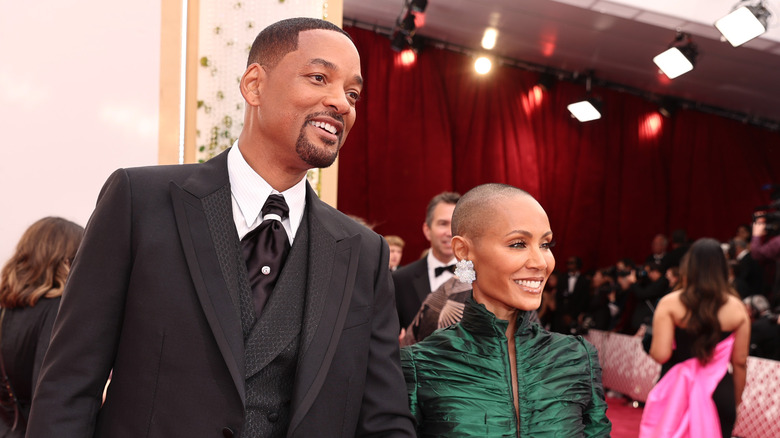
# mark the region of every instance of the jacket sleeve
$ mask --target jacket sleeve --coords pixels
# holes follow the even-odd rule
[[[366,381],[359,423],[355,436],[368,437],[372,436],[393,437],[415,437],[413,423],[407,406],[399,355],[399,343],[398,339],[399,325],[394,300],[394,290],[388,267],[389,261],[389,250],[385,240],[380,238],[381,247],[376,281],[370,344]]]
[[[112,367],[120,332],[128,280],[132,264],[131,247],[132,218],[130,181],[124,170],[118,170],[108,180],[101,191],[96,208],[90,219],[80,248],[74,261],[54,325],[50,345],[44,358],[28,424],[27,438],[80,438],[93,436],[97,416],[102,400],[102,393]]]
[[[607,403],[606,405],[605,396],[602,384],[602,371],[598,357],[598,353],[594,346],[584,339],[582,341],[586,350],[591,372],[591,400],[583,413],[583,422],[585,426],[585,437],[609,437],[611,430],[611,424],[606,415]]]
[[[750,247],[750,252],[755,260],[760,261],[769,260],[780,257],[780,236],[775,236],[764,242],[762,236],[752,236]]]
[[[60,298],[55,298],[46,301],[50,301],[42,318],[42,324],[38,337],[32,373],[33,385],[32,389],[33,393],[39,376],[45,354],[50,342],[54,321],[56,317],[60,302]],[[43,304],[39,301],[38,305]]]

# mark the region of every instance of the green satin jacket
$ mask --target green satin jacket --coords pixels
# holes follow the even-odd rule
[[[508,322],[498,319],[483,306],[468,298],[461,322],[436,332],[421,342],[401,350],[401,358],[409,395],[410,408],[417,421],[418,437],[608,437],[612,427],[606,416],[606,405],[601,379],[601,369],[595,348],[582,338],[549,332],[529,320],[530,312],[521,312],[518,317],[518,328],[515,334],[519,401],[519,427],[515,416],[506,333]]]

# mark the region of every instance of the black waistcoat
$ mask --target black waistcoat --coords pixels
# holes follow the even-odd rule
[[[291,401],[297,365],[306,289],[309,239],[308,234],[308,208],[303,217],[279,279],[262,313],[251,326],[244,324],[242,328],[244,332],[246,379],[246,403],[245,420],[241,438],[282,437],[286,435],[291,413]],[[239,294],[251,294],[245,268],[239,272]],[[252,304],[251,298],[238,301]],[[241,308],[241,313],[254,310]]]

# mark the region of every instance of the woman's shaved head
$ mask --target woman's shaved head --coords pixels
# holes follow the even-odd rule
[[[523,190],[510,185],[497,183],[489,183],[475,187],[462,196],[456,205],[452,219],[452,235],[467,237],[473,239],[480,237],[491,219],[491,213],[496,203],[504,199],[520,196],[526,196],[534,199],[530,194]]]

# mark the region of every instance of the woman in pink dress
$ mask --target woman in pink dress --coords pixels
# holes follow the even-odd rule
[[[750,320],[744,305],[735,291],[727,283],[727,263],[718,241],[707,238],[696,240],[681,263],[682,287],[661,299],[654,314],[652,342],[649,355],[662,365],[661,378],[648,396],[640,428],[640,437],[730,437],[745,384],[750,332]],[[734,371],[729,373],[729,363]]]

